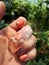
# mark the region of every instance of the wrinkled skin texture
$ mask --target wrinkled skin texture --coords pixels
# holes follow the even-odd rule
[[[23,28],[24,26],[27,25],[27,20],[24,17],[20,17],[12,22],[9,26],[7,26],[7,27],[1,30],[0,30],[0,65],[24,65],[24,64],[22,64],[24,61],[28,61],[28,60],[34,59],[36,57],[36,48],[34,48],[34,46],[37,41],[37,40],[35,36],[31,35],[31,37],[29,37],[30,38],[24,41],[23,44],[20,45],[19,44],[17,48],[14,49],[17,50],[17,48],[19,48],[19,47],[23,47],[25,51],[25,54],[19,56],[19,60],[17,56],[17,54],[15,55],[15,54],[13,54],[9,51],[8,45],[9,45],[9,40],[10,40],[10,38],[14,36],[15,38],[17,32],[19,32],[18,29],[20,29]],[[1,15],[0,15],[0,21],[3,18],[6,8],[5,8],[5,5],[4,6],[2,1],[0,1],[0,8],[2,10],[2,12],[0,12]],[[4,7],[3,9],[1,5],[3,5]],[[17,22],[17,25],[16,25],[16,22]],[[4,12],[3,14],[2,12]],[[19,22],[21,22],[19,23]],[[20,26],[20,25],[22,25]],[[23,22],[23,23],[22,23]],[[20,23],[21,23],[21,24]],[[13,47],[12,48],[13,48]],[[27,50],[28,49],[28,50]]]
[[[1,35],[0,36],[0,65],[1,65],[4,60],[5,56],[6,44],[6,38]],[[3,43],[4,43],[4,44],[3,45]]]

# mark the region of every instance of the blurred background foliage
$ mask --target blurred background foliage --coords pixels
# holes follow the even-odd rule
[[[10,23],[15,19],[16,19],[20,16],[24,16],[28,21],[28,23],[32,28],[34,32],[32,33],[37,37],[37,41],[38,40],[36,44],[37,52],[37,56],[35,60],[33,60],[26,62],[26,65],[49,65],[49,0],[37,0],[37,3],[35,4],[30,3],[28,0],[1,0],[5,2],[6,6],[7,9],[5,14],[3,18],[0,22],[0,29],[4,28],[6,26]]]

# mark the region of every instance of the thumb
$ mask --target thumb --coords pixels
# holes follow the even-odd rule
[[[27,21],[25,17],[20,16],[20,17],[13,21],[9,26],[16,30],[16,31],[20,29],[27,24]]]
[[[2,19],[4,15],[6,10],[6,6],[4,2],[2,1],[0,1],[0,21]]]

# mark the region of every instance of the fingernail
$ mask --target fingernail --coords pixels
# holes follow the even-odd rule
[[[20,55],[20,60],[25,61],[29,60],[28,59],[28,56],[26,55],[22,55],[21,57]]]
[[[24,50],[25,49],[21,48],[17,51],[18,55],[19,55],[23,54]]]
[[[17,20],[16,25],[19,27],[17,28],[21,28],[26,25],[27,21],[24,17],[19,17]]]

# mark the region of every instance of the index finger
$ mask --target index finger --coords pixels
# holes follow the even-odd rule
[[[9,26],[16,30],[19,30],[20,29],[27,24],[27,21],[25,17],[20,16],[20,17],[12,22]]]

